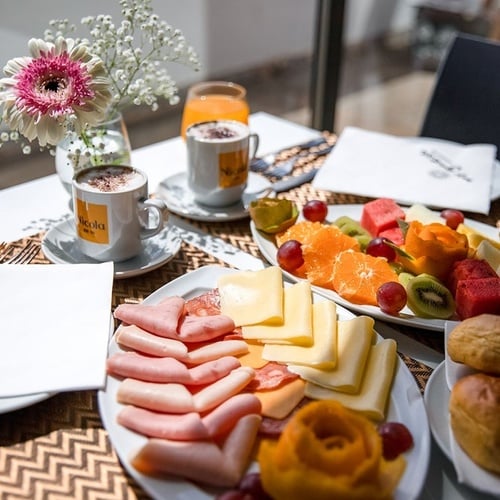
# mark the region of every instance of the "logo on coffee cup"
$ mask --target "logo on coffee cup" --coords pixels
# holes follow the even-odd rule
[[[219,186],[222,188],[228,188],[242,185],[247,181],[248,173],[248,149],[242,149],[238,151],[222,153],[219,154]]]
[[[77,198],[76,215],[77,231],[79,237],[93,243],[105,244],[109,244],[108,221],[107,206],[103,205],[88,203]]]

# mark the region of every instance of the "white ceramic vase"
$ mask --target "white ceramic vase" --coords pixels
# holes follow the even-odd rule
[[[84,168],[101,165],[130,165],[131,159],[131,149],[126,126],[122,114],[118,113],[98,126],[88,129],[84,134],[79,136],[75,133],[70,134],[57,145],[55,156],[56,171],[65,189],[71,194],[72,190],[72,179],[74,175]]]

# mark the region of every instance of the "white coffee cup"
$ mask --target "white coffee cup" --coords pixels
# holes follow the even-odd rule
[[[241,122],[230,120],[216,120],[193,124],[187,129],[186,137],[188,164],[187,175],[187,184],[197,202],[211,206],[221,207],[233,204],[240,201],[247,184],[250,159],[255,156],[259,142],[258,134],[250,133],[248,126]]]
[[[75,175],[72,181],[73,198],[77,243],[82,253],[98,261],[122,261],[138,255],[143,249],[142,240],[154,236],[163,229],[168,217],[166,206],[161,200],[148,199],[148,184],[146,174],[139,170],[128,166],[118,166],[111,165],[86,168]]]

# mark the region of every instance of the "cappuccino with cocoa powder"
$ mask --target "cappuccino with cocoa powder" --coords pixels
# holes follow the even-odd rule
[[[101,192],[117,192],[131,190],[141,186],[145,180],[143,175],[138,171],[130,167],[124,166],[107,166],[103,167],[93,168],[84,171],[77,176],[76,181],[81,187],[90,191]]]
[[[248,126],[243,123],[231,120],[215,120],[191,125],[186,131],[187,159],[187,184],[196,202],[210,206],[221,207],[240,202],[247,183],[250,158],[255,156],[259,141],[258,135],[250,132]]]
[[[73,180],[73,201],[77,242],[82,254],[99,261],[111,260],[117,262],[132,258],[143,251],[142,240],[153,236],[163,229],[168,216],[165,204],[160,200],[148,198],[148,184],[146,174],[129,166],[106,165],[93,167],[81,171]]]

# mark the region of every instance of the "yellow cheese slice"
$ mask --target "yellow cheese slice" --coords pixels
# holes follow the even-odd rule
[[[305,383],[302,379],[298,378],[276,389],[265,391],[256,391],[253,393],[261,402],[262,407],[261,414],[270,418],[281,419],[285,418],[298,404],[304,396],[305,387]]]
[[[302,281],[284,289],[284,314],[282,323],[273,325],[267,324],[257,324],[242,327],[242,334],[244,339],[259,339],[264,342],[283,341],[304,345],[312,345],[313,339],[312,314],[312,295],[310,283],[306,281]]]
[[[345,406],[361,413],[373,420],[378,421],[384,420],[389,395],[395,371],[395,367],[397,358],[396,343],[393,339],[384,339],[371,348],[365,372],[359,393],[355,394],[348,394],[335,391],[306,382],[305,395],[313,399],[330,399],[337,400]]]
[[[323,368],[333,369],[337,361],[337,319],[335,303],[326,300],[312,304],[313,345],[309,346],[265,344],[262,355],[265,360],[277,362],[310,365]]]
[[[342,392],[355,393],[359,391],[366,363],[374,337],[374,320],[367,316],[359,316],[350,320],[338,321],[337,326],[337,363],[334,369],[329,369],[307,366],[288,365],[289,370],[299,375],[304,379],[317,385]]]
[[[279,323],[283,322],[283,286],[281,269],[277,266],[272,266],[258,271],[244,271],[223,275],[218,278],[217,285],[219,289],[221,312],[235,321],[236,326],[240,326],[264,322]]]

